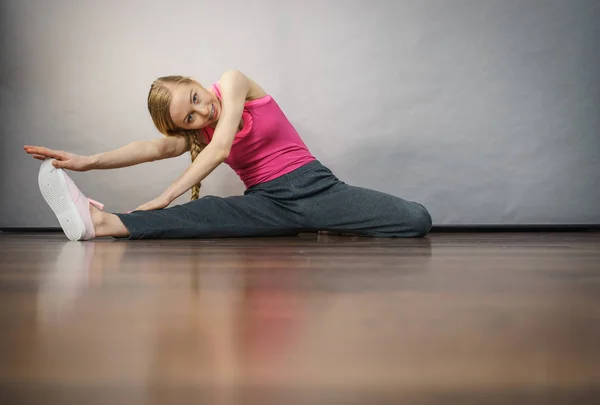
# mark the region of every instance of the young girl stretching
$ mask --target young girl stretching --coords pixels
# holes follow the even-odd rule
[[[137,141],[115,150],[91,156],[82,156],[35,146],[25,146],[25,151],[43,162],[38,177],[41,194],[55,214],[67,237],[72,240],[85,240],[102,236],[136,239],[149,238],[203,238],[293,235],[303,232],[329,231],[376,237],[422,237],[431,230],[431,216],[423,205],[370,189],[350,186],[339,179],[313,156],[274,99],[255,82],[240,71],[232,70],[223,74],[218,82],[208,90],[192,79],[179,76],[161,77],[152,84],[148,97],[148,109],[156,127],[165,137],[150,141]],[[182,155],[187,151],[191,152],[192,163],[186,171],[155,199],[136,208],[133,212],[112,214],[103,211],[103,205],[85,196],[63,169],[80,171],[119,168]],[[244,195],[223,198],[214,196],[199,197],[200,182],[222,163],[226,163],[236,172],[245,185]],[[192,188],[192,202],[167,208],[169,203]]]

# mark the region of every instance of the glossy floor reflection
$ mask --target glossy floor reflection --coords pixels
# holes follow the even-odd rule
[[[317,235],[281,238],[200,240],[118,241],[107,238],[91,242],[69,242],[60,234],[0,233],[0,403],[119,404],[209,403],[214,404],[319,404],[556,403],[600,403],[600,233],[546,234],[433,234],[425,239],[378,239]]]

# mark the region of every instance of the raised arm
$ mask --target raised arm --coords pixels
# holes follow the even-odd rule
[[[50,149],[43,147],[26,145],[24,148],[27,153],[39,160],[50,158],[57,159],[54,163],[55,167],[78,171],[85,171],[97,169],[110,169],[126,167],[157,160],[179,156],[187,150],[187,146],[186,139],[181,136],[170,136],[147,141],[135,141],[117,149],[89,156],[83,156],[64,151]]]

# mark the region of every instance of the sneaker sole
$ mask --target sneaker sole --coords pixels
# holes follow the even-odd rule
[[[53,159],[48,159],[41,164],[38,179],[41,194],[56,216],[64,232],[68,238],[73,241],[80,240],[85,234],[85,226],[69,193],[63,169],[55,168],[52,164]]]

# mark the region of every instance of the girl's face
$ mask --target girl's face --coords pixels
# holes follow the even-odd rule
[[[221,108],[220,102],[213,92],[205,89],[196,82],[188,84],[181,84],[170,87],[172,95],[172,99],[170,107],[170,114],[173,121],[177,126],[183,129],[195,130],[207,127],[215,127],[220,116]]]

